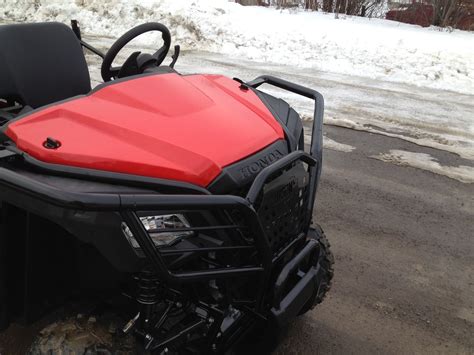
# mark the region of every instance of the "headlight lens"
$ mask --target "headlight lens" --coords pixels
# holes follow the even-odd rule
[[[164,232],[160,232],[160,230],[180,229],[191,227],[186,218],[181,214],[169,214],[167,215],[162,215],[139,217],[142,223],[152,239],[156,247],[158,247],[170,245],[179,239],[193,235],[193,231],[180,231],[176,232],[170,231]]]
[[[169,246],[186,237],[192,236],[195,232],[191,231],[179,231],[181,229],[191,227],[188,221],[183,214],[168,214],[166,215],[142,216],[139,218],[157,248],[167,246]],[[141,248],[127,225],[123,222],[122,227],[123,231],[133,248],[138,249]],[[179,229],[175,233],[172,229]]]

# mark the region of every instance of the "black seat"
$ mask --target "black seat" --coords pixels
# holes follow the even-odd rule
[[[64,24],[51,22],[52,23],[18,24],[0,26],[0,99],[14,100],[26,105],[36,108],[78,95],[88,93],[91,89],[89,72],[81,46],[73,31]]]

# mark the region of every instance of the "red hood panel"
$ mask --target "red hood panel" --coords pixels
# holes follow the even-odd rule
[[[254,92],[240,90],[237,82],[222,76],[204,75],[180,76],[176,74],[147,76],[108,85],[87,96],[80,97],[42,109],[10,124],[5,132],[21,149],[39,160],[50,163],[182,181],[205,187],[220,174],[222,168],[253,154],[284,136],[282,128]],[[45,149],[42,144],[49,136],[61,142],[59,149]]]

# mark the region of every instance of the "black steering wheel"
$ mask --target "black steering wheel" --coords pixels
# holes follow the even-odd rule
[[[142,66],[143,67],[153,65],[158,66],[163,62],[170,48],[171,42],[171,35],[167,27],[160,23],[147,23],[134,27],[119,38],[110,48],[105,55],[103,61],[101,68],[101,73],[102,77],[105,82],[109,81],[113,78],[139,73]],[[161,32],[164,43],[162,47],[152,55],[138,52],[133,53],[127,60],[122,67],[112,67],[112,63],[122,48],[135,38],[142,34],[153,31],[157,31]]]

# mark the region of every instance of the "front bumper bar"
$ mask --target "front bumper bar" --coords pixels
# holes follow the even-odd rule
[[[322,270],[319,264],[320,249],[320,245],[315,239],[310,237],[317,232],[311,228],[308,234],[309,240],[303,249],[292,259],[288,262],[280,273],[275,284],[274,293],[274,305],[271,310],[271,314],[279,325],[286,324],[290,320],[297,316],[302,309],[318,290],[318,287],[322,278]],[[289,281],[295,276],[299,278],[298,282],[285,294]],[[300,269],[310,261],[309,269],[305,272]]]

